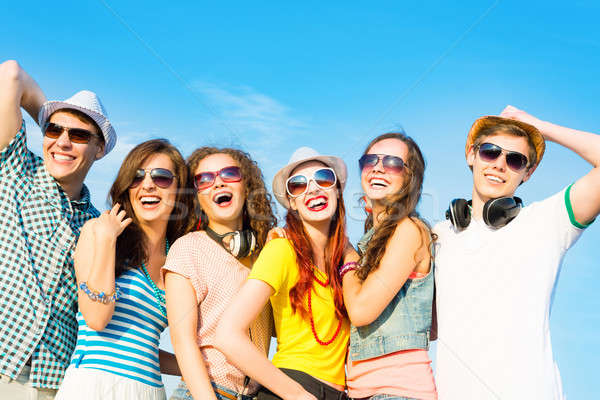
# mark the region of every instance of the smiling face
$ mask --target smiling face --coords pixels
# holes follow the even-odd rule
[[[303,222],[323,222],[331,220],[337,209],[339,194],[337,184],[330,188],[326,189],[321,188],[311,179],[316,171],[329,166],[317,161],[310,161],[301,164],[290,173],[290,176],[301,174],[310,179],[308,187],[305,193],[297,197],[291,197],[288,195],[291,209],[296,210]]]
[[[169,156],[162,153],[155,153],[146,158],[139,168],[147,171],[143,180],[138,186],[129,189],[129,200],[132,206],[134,212],[140,224],[150,224],[157,221],[164,221],[166,224],[174,208],[177,192],[177,178],[174,179],[168,188],[161,188],[154,183],[150,175],[150,171],[155,168],[160,168],[169,170],[175,176],[175,168]]]
[[[467,157],[467,161],[473,170],[473,198],[479,200],[483,203],[491,199],[502,197],[512,197],[520,183],[528,180],[533,170],[525,168],[520,171],[514,171],[507,166],[505,153],[501,154],[498,158],[489,162],[484,162],[474,148],[470,148]],[[485,137],[484,142],[494,144],[507,151],[514,151],[526,155],[529,153],[529,145],[526,138],[503,133]]]
[[[214,185],[197,192],[197,196],[200,206],[204,211],[208,217],[210,227],[219,233],[227,233],[218,231],[224,228],[229,231],[233,231],[241,229],[243,224],[242,215],[246,197],[244,179],[238,182],[224,182],[220,175],[215,177]],[[194,176],[204,172],[217,172],[224,168],[234,166],[240,167],[238,164],[230,155],[222,153],[212,154],[202,159],[194,172]],[[217,226],[224,227],[219,229]]]
[[[371,147],[365,154],[379,154],[380,158],[375,166],[371,167],[365,167],[361,172],[361,184],[362,188],[374,208],[386,202],[385,199],[399,192],[403,187],[406,174],[406,169],[399,173],[385,169],[383,165],[383,155],[389,155],[398,157],[406,162],[408,158],[408,146],[401,140],[394,138],[388,138],[375,143]]]
[[[69,140],[68,133],[65,131],[56,139],[52,139],[46,136],[43,139],[43,157],[45,166],[52,177],[56,179],[61,186],[77,186],[82,184],[90,168],[94,161],[102,157],[104,151],[102,146],[98,137],[92,137],[87,144],[73,143]],[[69,128],[79,128],[88,130],[96,135],[99,134],[94,124],[82,120],[67,112],[57,111],[50,117],[49,122],[54,123]]]

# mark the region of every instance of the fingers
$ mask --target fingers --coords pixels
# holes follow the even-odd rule
[[[123,221],[124,217],[126,216],[126,212],[125,210],[121,210],[116,216],[118,220]]]
[[[120,205],[119,203],[116,203],[112,208],[110,211],[110,214],[115,216],[117,215],[119,211]]]
[[[115,217],[119,222],[123,222],[124,219],[126,215],[126,211],[124,209],[120,209],[121,207],[119,203],[115,203],[115,204],[110,211],[106,211],[104,212],[108,215]]]
[[[274,239],[281,238],[287,238],[287,235],[284,229],[280,227],[275,227],[270,230],[269,231],[267,237],[267,242]]]
[[[125,220],[121,221],[121,228],[124,229],[133,221],[132,218],[126,218]]]
[[[500,114],[501,117],[508,118],[514,118],[514,114],[516,110],[517,109],[510,105],[509,105],[505,107]]]

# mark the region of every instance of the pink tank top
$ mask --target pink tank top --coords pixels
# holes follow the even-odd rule
[[[347,377],[348,395],[353,398],[360,398],[373,396],[379,394],[385,394],[427,400],[437,400],[437,394],[430,359],[426,350],[419,349],[415,350],[406,350],[363,361],[347,361]],[[423,278],[426,274],[412,272],[408,279],[416,279]]]

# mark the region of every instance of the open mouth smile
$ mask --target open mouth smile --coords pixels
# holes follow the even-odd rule
[[[328,204],[328,198],[325,196],[321,195],[321,196],[314,197],[309,199],[305,202],[306,207],[311,211],[317,212],[327,208]]]
[[[67,154],[61,153],[54,153],[54,151],[51,155],[52,159],[60,163],[69,163],[75,160],[76,157]]]
[[[152,209],[157,208],[161,201],[161,197],[154,195],[144,195],[139,198],[143,208],[146,209]]]
[[[227,191],[223,191],[218,193],[214,195],[212,200],[220,207],[227,207],[231,205],[232,203],[233,198],[233,194],[232,193]]]
[[[382,178],[378,177],[374,177],[369,179],[369,185],[372,189],[379,190],[384,189],[388,187],[389,183],[388,181]]]
[[[506,182],[505,180],[495,175],[489,174],[484,174],[484,176],[488,182],[492,183],[493,184],[501,184]]]

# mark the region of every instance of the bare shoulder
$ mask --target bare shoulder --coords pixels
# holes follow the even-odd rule
[[[419,240],[422,236],[424,231],[429,231],[428,227],[421,221],[419,219],[410,217],[406,217],[398,222],[395,230],[391,240],[395,241],[398,240],[404,241],[411,240]]]

